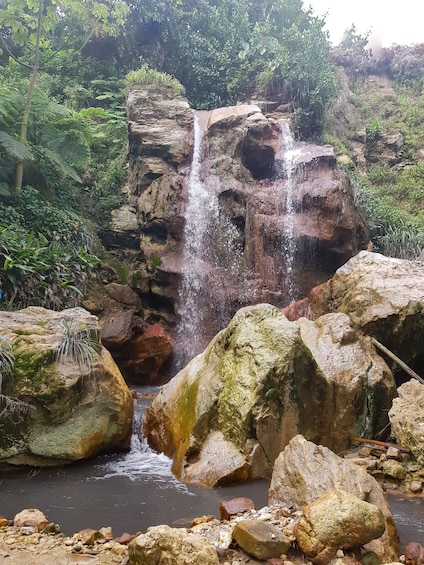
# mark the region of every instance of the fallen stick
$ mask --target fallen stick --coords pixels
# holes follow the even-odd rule
[[[414,371],[404,362],[400,359],[393,353],[373,337],[371,339],[374,345],[389,357],[393,360],[409,375],[417,380],[422,384],[424,384],[424,379],[422,378]]]
[[[363,443],[367,443],[373,445],[381,446],[386,448],[393,447],[399,450],[400,452],[405,453],[410,453],[410,449],[405,447],[399,446],[395,444],[389,442],[385,442],[377,440],[368,439],[366,438],[350,437],[350,440],[354,442]]]

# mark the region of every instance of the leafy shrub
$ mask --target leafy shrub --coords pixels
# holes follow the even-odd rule
[[[378,140],[384,133],[385,129],[384,125],[380,119],[374,116],[368,123],[366,127],[366,131],[367,141],[374,142]]]
[[[137,70],[128,72],[125,81],[127,87],[137,84],[146,86],[150,88],[155,88],[158,86],[165,86],[170,88],[174,96],[176,96],[184,94],[184,88],[179,81],[170,75],[149,67],[148,65],[144,65]]]
[[[77,246],[58,235],[50,240],[41,234],[28,233],[23,229],[15,228],[0,227],[0,275],[2,279],[4,296],[1,304],[2,308],[21,308],[31,305],[38,305],[56,310],[77,305],[86,287],[88,274],[99,260],[82,246]]]
[[[370,227],[370,236],[376,251],[389,256],[412,260],[416,259],[424,247],[424,216],[411,216],[405,211],[401,209],[386,195],[380,195],[376,192],[362,179],[357,174],[349,173],[356,203],[363,213]]]

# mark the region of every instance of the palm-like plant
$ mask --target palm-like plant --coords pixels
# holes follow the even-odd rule
[[[93,328],[81,327],[76,323],[71,321],[62,320],[62,340],[55,354],[57,363],[63,363],[68,360],[79,365],[81,369],[88,369],[89,373],[93,371],[100,352],[101,346],[97,330]]]

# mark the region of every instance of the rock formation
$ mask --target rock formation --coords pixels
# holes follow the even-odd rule
[[[145,432],[151,446],[172,458],[174,472],[183,480],[212,486],[244,480],[270,476],[274,461],[293,436],[301,432],[309,439],[328,446],[336,451],[346,448],[352,435],[371,434],[384,427],[387,410],[395,393],[394,381],[387,366],[368,342],[353,331],[347,316],[339,314],[325,316],[314,322],[303,320],[299,323],[289,322],[277,308],[269,305],[259,305],[240,309],[226,329],[219,333],[204,352],[197,357],[162,389],[146,413]]]
[[[323,314],[331,312],[342,312],[349,315],[354,328],[374,337],[404,361],[411,364],[417,371],[424,369],[424,263],[393,258],[366,251],[362,251],[337,270],[331,280],[310,291],[307,305],[301,304],[301,314],[315,319]]]
[[[299,435],[293,438],[277,459],[273,471],[269,492],[269,504],[289,503],[300,509],[314,503],[323,496],[336,490],[340,490],[369,503],[380,509],[384,517],[385,525],[385,532],[377,539],[365,544],[365,548],[378,554],[384,564],[397,561],[399,554],[399,540],[391,511],[385,499],[383,491],[375,479],[368,475],[364,469],[350,462],[339,457],[328,449],[305,440],[305,438]],[[331,524],[330,531],[336,527],[334,518],[328,518]],[[353,532],[350,540],[353,541]],[[315,538],[316,544],[319,538]]]
[[[392,407],[389,412],[389,419],[391,424],[392,434],[401,445],[409,448],[417,463],[424,467],[424,385],[413,379],[401,385],[398,389],[398,398],[394,399]]]
[[[28,407],[26,411],[15,413],[5,410],[0,413],[0,463],[34,465],[39,466],[58,465],[93,456],[101,452],[128,448],[132,427],[133,401],[130,392],[110,354],[100,343],[97,318],[81,308],[76,308],[55,312],[38,307],[30,307],[23,310],[14,312],[2,312],[0,318],[0,334],[11,341],[15,358],[13,377],[3,384],[3,393],[26,403]]]
[[[305,295],[311,287],[325,280],[342,264],[369,242],[367,228],[355,205],[347,177],[338,170],[332,147],[296,144],[290,172],[283,167],[288,150],[284,145],[283,122],[272,117],[267,118],[256,105],[245,105],[193,113],[185,99],[164,88],[153,93],[140,86],[133,86],[128,90],[129,149],[128,204],[116,213],[113,229],[104,233],[104,240],[111,247],[126,247],[131,240],[133,250],[139,247],[139,254],[133,256],[130,277],[146,308],[147,321],[161,321],[168,327],[175,325],[176,316],[187,297],[181,290],[182,278],[196,279],[196,308],[205,312],[195,333],[203,336],[202,347],[224,326],[239,307],[262,302],[284,305],[289,300],[292,289],[296,289],[296,297]],[[213,209],[213,220],[201,217],[194,220],[203,225],[202,255],[198,262],[184,254],[192,161],[195,117],[200,121],[203,139],[198,177]],[[288,174],[294,187],[288,191]],[[290,260],[286,252],[288,245],[292,251]],[[287,282],[288,272],[291,278],[290,289]],[[184,335],[182,341],[191,339]]]

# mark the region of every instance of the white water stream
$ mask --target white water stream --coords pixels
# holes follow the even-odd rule
[[[285,214],[285,221],[283,227],[283,254],[285,269],[284,279],[285,291],[288,303],[294,302],[297,298],[295,290],[295,283],[293,279],[293,272],[296,249],[295,228],[296,215],[294,205],[294,175],[296,171],[296,159],[300,153],[300,149],[295,149],[295,142],[288,122],[284,121],[281,124],[281,130],[283,154],[282,169],[280,173],[284,181],[286,191]]]

